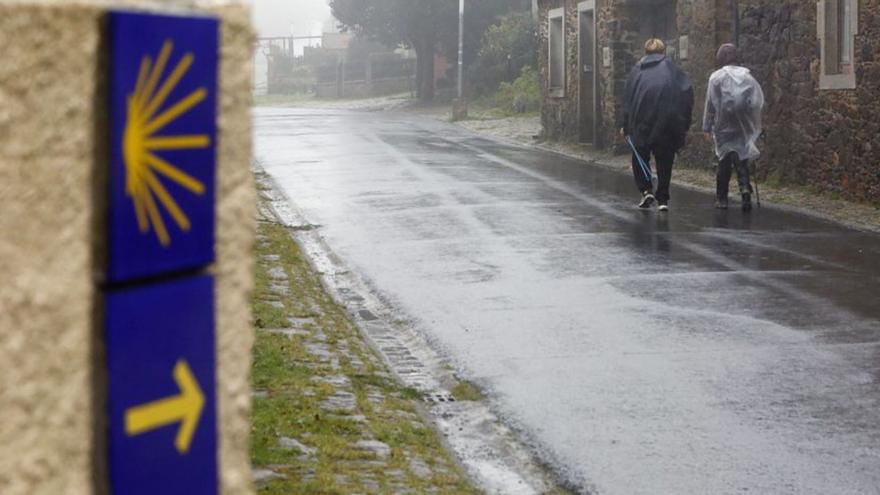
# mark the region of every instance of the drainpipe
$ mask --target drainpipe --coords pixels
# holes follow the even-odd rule
[[[735,46],[739,47],[740,22],[739,13],[739,0],[730,0],[731,13],[732,19],[733,43]]]

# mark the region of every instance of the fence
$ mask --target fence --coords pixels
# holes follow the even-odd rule
[[[395,54],[371,54],[364,60],[321,65],[317,70],[317,81],[316,90],[317,96],[325,98],[344,98],[378,96],[399,93],[414,90],[414,78],[415,66],[413,60],[402,58]]]

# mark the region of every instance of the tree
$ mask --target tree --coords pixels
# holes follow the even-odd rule
[[[330,4],[334,17],[342,23],[344,28],[357,34],[366,36],[391,45],[404,44],[413,48],[417,55],[417,85],[419,98],[426,102],[434,99],[434,55],[437,51],[438,43],[448,31],[457,29],[457,0],[331,0]]]
[[[479,50],[472,62],[465,61],[468,68],[468,81],[478,96],[494,93],[502,82],[511,82],[521,75],[524,67],[535,67],[538,50],[535,24],[529,12],[516,12],[501,17],[498,23],[491,25],[485,30]]]
[[[489,28],[499,23],[507,15],[515,12],[524,13],[529,11],[529,4],[523,0],[466,0],[466,9],[464,19],[464,59],[465,65],[469,65],[474,61],[480,48],[482,39]],[[444,32],[445,36],[440,42],[441,48],[450,60],[457,61],[458,36],[457,27],[450,33]]]
[[[442,50],[451,62],[457,62],[458,10],[458,0],[331,0],[330,4],[334,17],[341,22],[344,28],[359,35],[363,35],[391,45],[402,44],[413,48],[417,55],[417,85],[419,97],[426,102],[434,98],[434,55]],[[467,8],[465,19],[465,62],[472,60],[479,48],[479,43],[486,28],[497,20],[499,16],[514,10],[520,10],[529,3],[524,0],[467,0]]]

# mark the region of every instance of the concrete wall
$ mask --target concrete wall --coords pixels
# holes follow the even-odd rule
[[[856,89],[820,90],[820,44],[817,37],[816,0],[739,0],[740,42],[743,62],[763,84],[767,98],[765,125],[768,138],[761,164],[762,173],[783,182],[801,184],[848,198],[880,204],[880,166],[874,152],[880,148],[880,122],[876,118],[880,105],[880,63],[876,54],[880,47],[880,1],[864,0],[859,1],[859,32],[855,39]],[[541,45],[539,61],[546,94],[542,110],[543,133],[549,139],[577,141],[577,0],[539,0]],[[690,164],[714,166],[713,154],[698,136],[706,85],[709,76],[715,69],[714,53],[720,44],[733,41],[733,16],[728,0],[677,0],[676,34],[688,36],[688,58],[679,62],[690,75],[695,86],[696,98],[691,144],[681,153]],[[605,146],[620,144],[615,136],[625,75],[642,54],[641,47],[644,37],[638,26],[639,5],[652,3],[644,0],[597,0],[599,60],[605,46],[611,50],[611,67],[600,67],[599,102],[603,125],[599,133]],[[551,98],[547,92],[547,10],[565,5],[566,10],[567,62],[567,89],[565,98]]]
[[[213,11],[223,18],[218,134],[217,261],[211,270],[216,276],[219,452],[222,492],[228,494],[250,493],[250,467],[247,453],[251,332],[249,307],[255,195],[250,172],[250,68],[252,37],[248,11],[236,1],[173,2],[41,1],[0,2],[0,44],[3,48],[3,62],[0,66],[0,274],[0,442],[0,493],[5,495],[72,494],[102,493],[106,490],[105,386],[100,297],[96,275],[103,261],[107,155],[106,89],[106,36],[104,7],[124,5],[163,10],[193,8]]]

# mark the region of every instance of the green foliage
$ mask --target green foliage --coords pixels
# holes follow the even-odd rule
[[[506,113],[522,113],[535,111],[539,110],[541,102],[541,86],[538,72],[528,65],[522,69],[521,75],[512,83],[502,82],[496,96],[496,105]]]
[[[464,27],[464,59],[466,67],[472,65],[477,57],[484,38],[488,30],[501,22],[508,16],[522,16],[530,20],[530,2],[524,2],[520,0],[466,0],[465,4]],[[447,37],[440,39],[442,51],[451,62],[457,62],[458,44],[457,24]],[[457,5],[458,1],[452,0]],[[518,73],[518,67],[514,74]]]
[[[475,61],[471,64],[467,78],[477,95],[487,95],[495,92],[503,81],[510,82],[520,74],[525,66],[535,66],[537,52],[536,25],[528,12],[518,12],[503,16],[498,23],[488,27],[483,35],[480,48]]]
[[[484,399],[483,394],[477,386],[467,381],[462,380],[457,383],[451,392],[457,401],[479,401]]]
[[[261,495],[341,495],[353,493],[428,493],[464,495],[477,493],[451,459],[439,436],[416,412],[422,394],[396,382],[350,320],[344,307],[338,305],[324,289],[320,277],[284,226],[263,218],[259,225],[260,241],[256,247],[254,313],[269,328],[288,328],[287,317],[310,318],[291,337],[262,329],[256,332],[251,373],[252,388],[261,392],[252,400],[250,456],[253,466],[266,467],[283,476],[257,488]],[[357,402],[356,415],[343,412],[328,413],[320,404],[341,390],[331,382],[342,376],[348,377]],[[376,454],[356,447],[357,441],[372,438],[386,443],[392,451],[386,460],[377,458]],[[270,269],[274,266],[284,269],[290,281],[287,293],[274,292]],[[338,360],[338,365],[311,351],[309,345],[321,341]],[[410,459],[420,459],[432,470],[431,476],[424,478],[414,474]],[[299,439],[312,453],[281,445],[283,437]],[[261,302],[270,300],[282,302],[280,308]],[[370,401],[371,393],[384,398],[381,402]],[[267,255],[278,255],[277,261],[267,262]]]
[[[429,100],[433,98],[434,65],[432,61],[435,53],[444,53],[454,68],[457,62],[458,40],[458,0],[330,0],[329,4],[333,14],[348,31],[391,45],[402,43],[415,49],[420,59],[418,78],[420,97]],[[480,39],[488,26],[496,22],[499,16],[515,11],[527,9],[528,3],[524,0],[469,0],[466,4],[464,20],[464,63],[470,64],[480,44]],[[521,64],[514,69],[515,74]],[[446,83],[451,86],[451,78]]]

